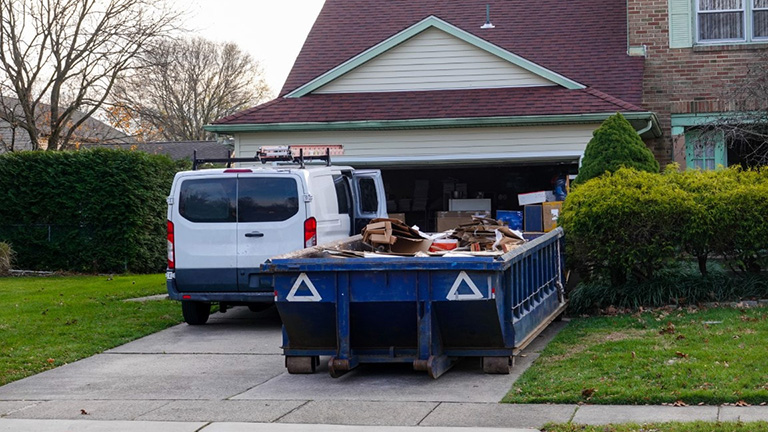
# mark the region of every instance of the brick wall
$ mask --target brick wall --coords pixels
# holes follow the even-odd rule
[[[628,46],[646,46],[643,107],[657,113],[664,136],[648,143],[662,166],[674,160],[684,161],[684,149],[678,140],[671,136],[671,114],[721,112],[726,110],[728,88],[745,76],[748,64],[755,61],[762,52],[768,50],[768,44],[705,46],[696,46],[692,48],[669,49],[668,0],[628,0]]]

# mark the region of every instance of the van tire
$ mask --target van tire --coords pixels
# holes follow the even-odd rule
[[[206,323],[210,314],[211,304],[207,302],[183,301],[181,302],[182,308],[182,312],[184,320],[188,325],[201,325]]]

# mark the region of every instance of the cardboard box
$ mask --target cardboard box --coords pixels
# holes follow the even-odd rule
[[[553,191],[538,191],[536,192],[526,193],[522,194],[518,194],[518,199],[519,205],[524,206],[526,205],[537,204],[550,201],[555,201],[555,196]]]
[[[543,232],[543,219],[542,204],[537,204],[535,205],[528,205],[524,206],[524,218],[523,223],[524,227],[524,231],[529,232]]]
[[[554,202],[548,202],[542,203],[543,225],[543,231],[548,232],[554,230],[557,226],[557,221],[561,211],[562,207],[562,202],[558,201]]]
[[[449,211],[480,211],[491,212],[491,199],[449,199]]]
[[[388,217],[391,219],[396,219],[402,222],[405,222],[405,213],[388,213]]]
[[[472,222],[472,216],[490,217],[490,213],[482,211],[450,211],[446,212],[436,212],[436,231],[441,232],[458,227],[460,225]]]

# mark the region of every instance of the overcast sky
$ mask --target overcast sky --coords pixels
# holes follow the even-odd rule
[[[189,26],[198,30],[198,35],[210,40],[234,42],[260,62],[265,72],[265,77],[275,96],[279,92],[307,35],[325,0],[190,0],[177,2],[189,10]]]

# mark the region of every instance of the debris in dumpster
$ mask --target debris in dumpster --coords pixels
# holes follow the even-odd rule
[[[378,218],[373,220],[362,230],[363,242],[372,246],[375,251],[387,253],[412,255],[417,252],[426,252],[431,245],[432,241],[422,236],[418,230],[410,227],[401,221],[396,219]]]
[[[388,218],[373,219],[362,231],[362,241],[340,245],[332,249],[325,248],[321,251],[325,257],[346,258],[397,258],[405,256],[424,257],[428,256],[443,257],[500,256],[525,243],[522,233],[511,229],[502,222],[487,217],[474,217],[472,223],[467,223],[440,233],[430,234],[421,232],[417,226],[409,227],[399,220]]]
[[[455,229],[451,237],[459,239],[459,246],[469,246],[469,250],[474,252],[487,251],[500,251],[505,253],[526,242],[520,232],[512,230],[503,224],[495,220],[487,218],[475,218],[474,222],[470,224],[464,224]]]

